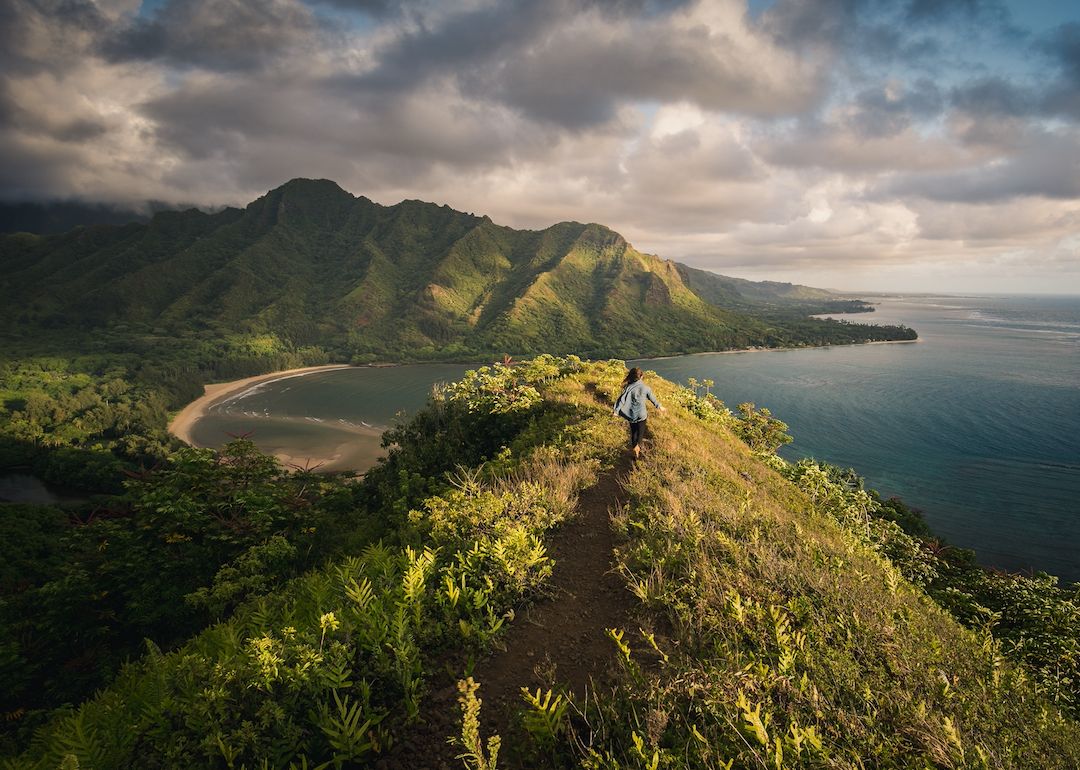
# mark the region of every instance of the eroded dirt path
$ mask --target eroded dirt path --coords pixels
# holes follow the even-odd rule
[[[629,473],[630,463],[628,454],[612,469],[602,475],[598,483],[581,494],[578,518],[562,527],[551,544],[549,554],[555,562],[552,582],[556,595],[549,601],[539,603],[517,621],[504,638],[506,650],[476,664],[473,676],[481,685],[479,695],[489,706],[483,715],[485,729],[506,731],[506,709],[521,704],[520,687],[548,689],[559,683],[576,697],[585,697],[587,687],[607,681],[614,672],[615,646],[605,633],[607,628],[626,628],[639,602],[628,592],[624,580],[613,571],[614,541],[609,514],[622,503],[622,479]]]
[[[624,581],[613,569],[615,547],[610,515],[623,503],[623,483],[631,468],[630,452],[625,452],[615,467],[604,473],[595,485],[581,493],[578,517],[562,526],[549,545],[549,555],[555,562],[552,579],[553,597],[520,614],[501,640],[502,649],[475,664],[472,676],[480,685],[482,735],[486,744],[489,735],[498,734],[504,739],[500,767],[517,766],[509,754],[524,738],[513,733],[510,716],[523,705],[520,687],[563,690],[584,699],[586,691],[612,683],[617,673],[616,647],[606,634],[608,628],[626,629],[628,638],[638,633],[635,615],[642,605],[628,590]],[[455,679],[447,674],[430,683],[434,689],[420,716],[428,722],[410,740],[398,745],[374,764],[386,770],[447,770],[463,767],[460,748],[446,743],[461,730]]]

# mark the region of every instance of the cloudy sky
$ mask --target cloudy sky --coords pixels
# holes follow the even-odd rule
[[[1080,293],[1080,3],[1070,0],[590,0],[0,0],[0,201],[74,200],[139,206],[151,200],[204,206],[243,205],[293,177],[326,178],[385,205],[413,197],[491,216],[499,224],[538,229],[566,219],[600,222],[622,233],[638,249],[730,275],[856,290]]]

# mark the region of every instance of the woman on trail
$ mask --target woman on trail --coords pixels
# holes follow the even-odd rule
[[[631,448],[635,458],[639,457],[641,452],[641,443],[644,435],[647,416],[647,401],[652,402],[661,413],[665,411],[663,406],[658,402],[649,386],[642,381],[643,373],[640,367],[632,367],[622,382],[623,390],[614,405],[613,414],[625,418],[629,423]]]

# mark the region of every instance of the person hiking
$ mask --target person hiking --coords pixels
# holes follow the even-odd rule
[[[636,459],[640,456],[642,440],[644,436],[647,417],[647,402],[651,402],[662,413],[666,410],[656,398],[651,389],[643,380],[643,373],[640,367],[632,367],[622,382],[623,390],[613,406],[613,415],[622,417],[629,422],[631,449]]]

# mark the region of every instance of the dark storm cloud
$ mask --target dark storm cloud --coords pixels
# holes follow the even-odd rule
[[[948,43],[948,38],[961,32],[970,39],[987,37],[1017,43],[1025,34],[1012,24],[1007,7],[999,0],[910,0],[906,2],[891,2],[887,0],[779,0],[762,15],[762,28],[787,48],[800,51],[809,49],[828,50],[845,59],[865,61],[876,64],[898,63],[929,70],[937,68],[943,58],[955,54],[955,46]]]
[[[991,117],[1023,117],[1033,115],[1039,107],[1037,99],[1030,90],[999,76],[994,76],[971,81],[953,89],[950,94],[950,106],[976,118]]]
[[[1068,78],[1080,86],[1080,23],[1071,22],[1059,26],[1051,33],[1043,44],[1044,51],[1057,60]]]
[[[778,77],[763,68],[756,68],[739,55],[739,43],[725,38],[724,31],[676,28],[650,36],[619,35],[606,38],[573,31],[538,45],[524,55],[508,60],[490,86],[503,100],[536,120],[547,120],[574,128],[610,121],[621,104],[640,101],[667,103],[685,100],[709,109],[769,117],[794,114],[815,102],[822,84],[812,77],[793,72],[787,77]]]
[[[543,35],[561,19],[559,12],[564,3],[549,4],[526,0],[521,2],[512,2],[452,16],[439,27],[424,26],[414,31],[405,32],[383,46],[376,52],[377,66],[357,81],[361,87],[389,90],[413,88],[431,77],[451,74],[463,75],[475,68],[479,69],[506,56],[506,52],[522,48]]]
[[[9,81],[6,77],[0,76],[0,128],[4,128],[13,124],[20,109],[17,99],[12,95]]]
[[[228,159],[235,163],[258,156],[260,164],[286,167],[299,162],[301,150],[316,157],[308,162],[330,161],[324,174],[332,176],[348,162],[372,163],[378,155],[397,160],[386,177],[415,178],[417,166],[443,164],[473,171],[506,162],[511,151],[526,157],[536,144],[550,144],[552,137],[521,123],[508,123],[504,112],[484,105],[462,105],[453,90],[437,87],[409,94],[375,91],[364,93],[348,92],[345,99],[338,90],[317,88],[303,78],[285,84],[271,74],[238,82],[215,80],[175,89],[143,104],[139,110],[155,127],[154,140],[168,153],[178,153],[189,160]],[[270,154],[280,155],[281,161],[268,161]]]
[[[315,0],[314,5],[324,5],[347,10],[358,11],[369,14],[374,17],[379,18],[388,17],[393,11],[401,9],[399,4],[382,0]]]
[[[452,15],[436,25],[425,21],[416,29],[405,31],[377,51],[378,66],[363,78],[364,83],[389,88],[412,86],[433,75],[457,74],[476,79],[487,67],[527,53],[533,45],[540,45],[560,27],[585,14],[596,12],[610,21],[638,17],[655,18],[689,4],[686,0],[672,0],[658,3],[647,0],[511,0]],[[380,11],[394,15],[408,15],[409,4],[382,5]]]
[[[11,4],[20,19],[25,20],[34,16],[48,20],[50,23],[69,30],[77,30],[98,34],[108,28],[109,22],[95,3],[84,0],[46,0],[42,2],[23,2],[15,0]]]
[[[763,14],[761,19],[762,27],[784,46],[795,49],[817,46],[836,47],[860,25],[860,11],[867,6],[865,0],[811,0],[805,3],[798,0],[779,0]]]
[[[40,2],[29,0],[0,0],[0,70],[9,77],[26,76],[45,71],[61,74],[69,67],[78,65],[85,53],[83,39],[104,35],[111,23],[94,3],[81,0],[47,0]],[[55,44],[46,51],[34,47],[45,35]]]
[[[16,0],[0,0],[0,65],[2,65],[3,72],[13,74],[11,70],[22,57],[18,55],[19,44],[26,35],[24,17],[20,10],[21,3]]]
[[[793,113],[813,98],[821,85],[793,72],[779,77],[770,71],[772,65],[752,62],[749,57],[762,49],[729,37],[727,29],[680,22],[677,12],[688,3],[592,2],[522,0],[514,3],[503,3],[450,17],[445,22],[405,33],[375,52],[376,66],[352,82],[357,90],[405,91],[436,78],[452,78],[463,95],[476,100],[498,100],[532,120],[552,123],[575,130],[609,123],[626,102],[689,100],[710,108],[769,115]]]
[[[998,0],[909,0],[904,9],[904,17],[913,23],[935,25],[957,21],[990,23],[1012,30],[1011,16],[1006,5]]]
[[[923,36],[926,31],[940,31],[946,23],[967,26],[980,25],[982,32],[1015,36],[1017,30],[1011,25],[1007,8],[998,0],[911,0],[905,3],[889,2],[885,0],[779,0],[764,13],[761,20],[763,28],[790,48],[797,49],[809,46],[845,47],[875,56],[888,58],[902,54],[908,56],[940,50],[936,42]]]
[[[162,60],[175,66],[194,67],[216,71],[244,70],[254,68],[289,52],[294,45],[309,38],[316,31],[311,12],[299,3],[274,0],[170,0],[151,19],[136,18],[101,44],[101,52],[112,62]]]

